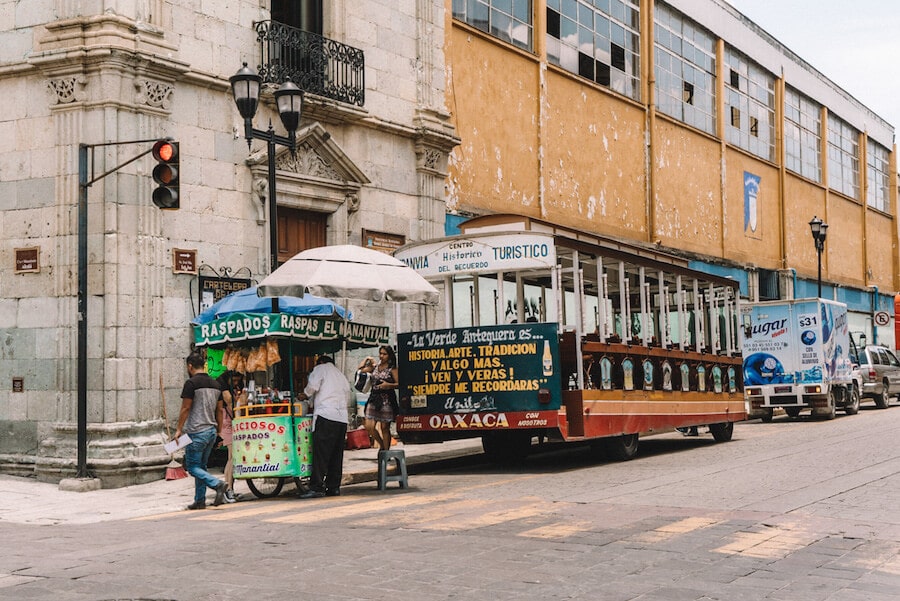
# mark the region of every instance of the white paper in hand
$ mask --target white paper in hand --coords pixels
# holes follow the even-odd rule
[[[192,442],[192,440],[188,434],[181,434],[183,435],[176,440],[173,440],[165,444],[164,448],[167,453],[172,454],[176,451],[186,446]]]

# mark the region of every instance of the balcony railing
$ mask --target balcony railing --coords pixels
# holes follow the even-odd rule
[[[288,78],[304,91],[342,102],[363,106],[365,98],[365,88],[364,71],[365,63],[363,51],[316,34],[273,21],[256,22],[256,27],[261,53],[259,72],[264,82],[278,84]]]

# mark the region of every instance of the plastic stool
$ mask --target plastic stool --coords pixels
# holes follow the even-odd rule
[[[398,481],[401,488],[408,488],[408,477],[404,450],[382,450],[378,452],[378,490],[386,490],[388,482]],[[388,471],[390,466],[390,461],[394,461],[397,469],[397,473],[393,475],[388,475]]]

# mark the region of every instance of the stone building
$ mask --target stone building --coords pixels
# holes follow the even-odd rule
[[[264,130],[271,120],[279,136],[284,134],[271,93],[288,76],[306,89],[295,154],[278,145],[276,156],[279,256],[283,260],[305,248],[329,244],[391,245],[443,233],[447,155],[457,141],[444,103],[444,8],[442,0],[391,1],[251,0],[200,2],[185,0],[56,0],[54,2],[0,2],[0,91],[12,101],[0,122],[0,337],[0,470],[52,481],[76,474],[77,423],[79,291],[86,298],[86,466],[107,488],[160,478],[169,459],[162,449],[162,393],[174,423],[191,340],[190,322],[199,309],[199,276],[257,280],[269,272],[267,143],[255,139],[249,149],[228,81],[245,61],[264,77],[263,95],[253,126]],[[163,211],[151,202],[153,158],[145,155],[156,140],[169,136],[180,148],[180,209]],[[79,196],[86,189],[86,227],[79,229]],[[79,250],[86,251],[86,284],[79,284]]]

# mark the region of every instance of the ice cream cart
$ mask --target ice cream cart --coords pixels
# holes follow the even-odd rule
[[[232,458],[235,479],[246,479],[251,492],[259,498],[279,495],[286,478],[294,478],[299,488],[303,480],[311,475],[312,463],[312,415],[303,415],[301,403],[272,403],[263,405],[264,413],[258,414],[259,409],[249,405],[236,408],[233,421]],[[273,413],[283,408],[291,413]]]
[[[303,479],[311,476],[312,458],[312,416],[307,414],[305,403],[294,402],[293,357],[332,353],[344,348],[350,349],[383,345],[388,343],[389,328],[352,322],[336,316],[293,315],[286,313],[232,313],[202,324],[194,325],[195,346],[223,349],[222,367],[247,375],[250,381],[247,404],[236,407],[232,425],[232,459],[235,479],[245,479],[252,493],[259,497],[277,496],[288,478],[294,478],[299,487]],[[272,387],[256,387],[254,373],[268,378],[272,366],[280,362],[285,359],[290,390],[279,391]]]

